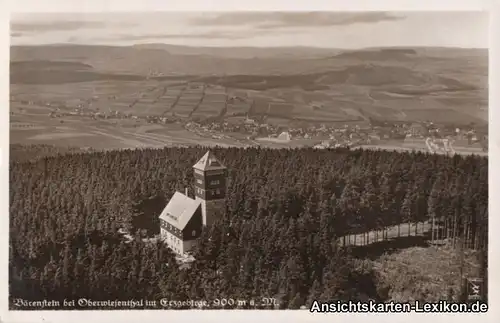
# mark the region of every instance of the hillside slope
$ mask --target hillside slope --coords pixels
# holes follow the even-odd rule
[[[12,61],[37,60],[73,61],[87,63],[100,71],[130,73],[148,73],[150,69],[165,73],[204,75],[259,74],[292,74],[315,73],[329,69],[345,67],[351,65],[374,63],[383,63],[392,66],[405,66],[437,72],[453,69],[456,74],[466,69],[466,73],[471,74],[473,68],[477,74],[487,74],[488,66],[487,50],[451,49],[438,49],[422,48],[404,51],[392,49],[375,49],[351,51],[325,50],[325,54],[319,49],[290,48],[290,50],[230,48],[226,49],[200,49],[170,45],[160,46],[146,45],[125,47],[88,45],[48,45],[44,46],[12,46],[10,56]],[[228,52],[239,54],[231,56]],[[264,55],[267,50],[272,54]]]

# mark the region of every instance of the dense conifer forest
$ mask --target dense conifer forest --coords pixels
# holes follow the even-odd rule
[[[387,227],[407,223],[424,223],[434,216],[441,229],[436,234],[436,239],[448,238],[453,244],[462,237],[466,248],[487,249],[488,158],[473,156],[452,156],[363,150],[263,149],[216,148],[211,150],[228,168],[228,182],[225,217],[206,229],[193,253],[196,260],[189,268],[179,268],[172,253],[161,242],[149,242],[142,239],[159,233],[158,215],[176,190],[182,191],[193,184],[192,165],[206,152],[207,147],[146,149],[51,155],[36,159],[11,156],[10,175],[10,253],[9,270],[10,298],[63,300],[86,297],[95,300],[139,299],[212,300],[216,298],[248,299],[275,298],[280,308],[298,308],[316,300],[386,300],[387,286],[382,286],[371,268],[340,242],[347,235],[377,230],[383,235]],[[132,241],[125,240],[118,229],[126,229],[135,237]],[[399,235],[408,234],[403,224]]]

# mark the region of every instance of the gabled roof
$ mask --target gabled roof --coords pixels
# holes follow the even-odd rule
[[[195,200],[179,192],[175,192],[173,196],[165,208],[160,215],[160,219],[162,219],[176,228],[180,230],[183,230],[187,224],[201,204],[201,200]]]
[[[211,151],[208,151],[193,167],[193,168],[204,171],[211,170],[219,170],[226,169],[226,168],[214,155]]]

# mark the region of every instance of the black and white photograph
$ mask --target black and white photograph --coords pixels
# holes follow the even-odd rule
[[[483,313],[488,310],[488,141],[489,14],[485,11],[214,11],[80,13],[76,11],[60,13],[10,13],[9,122],[9,219],[8,278],[10,311],[165,310],[304,310],[313,313],[425,311],[423,304],[449,304],[432,310]]]

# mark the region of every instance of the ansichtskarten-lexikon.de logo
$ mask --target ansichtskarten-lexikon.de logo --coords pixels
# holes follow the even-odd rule
[[[365,302],[357,301],[343,301],[325,302],[313,301],[309,312],[324,313],[330,312],[333,313],[409,313],[413,312],[420,313],[484,313],[488,311],[488,304],[478,301],[471,303],[460,303],[443,300],[436,302],[423,302],[415,301],[415,303],[408,303],[392,302],[383,303],[372,301]]]

